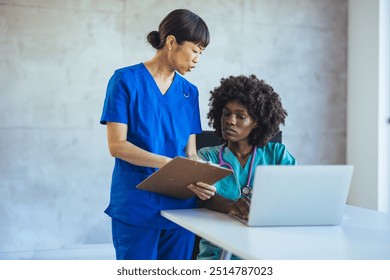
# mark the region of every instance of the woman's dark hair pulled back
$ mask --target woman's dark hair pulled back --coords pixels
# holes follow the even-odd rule
[[[181,44],[187,41],[191,42],[203,48],[206,48],[210,40],[210,36],[208,28],[205,22],[199,16],[192,12],[186,9],[178,9],[169,13],[161,22],[159,26],[159,30],[150,32],[147,36],[148,41],[155,49],[159,50],[163,48],[166,39],[169,35],[173,35],[175,37],[178,44]]]

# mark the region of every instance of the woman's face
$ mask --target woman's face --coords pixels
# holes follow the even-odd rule
[[[185,41],[182,45],[174,44],[168,52],[168,59],[170,63],[172,68],[184,76],[188,72],[192,71],[196,66],[204,49],[195,44],[191,42]]]
[[[253,129],[257,124],[254,120],[249,114],[246,107],[237,101],[233,100],[227,103],[223,109],[221,120],[222,137],[229,142],[238,142],[246,140],[250,134]]]

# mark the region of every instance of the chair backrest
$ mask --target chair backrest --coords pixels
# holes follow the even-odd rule
[[[217,137],[214,132],[215,131],[204,131],[200,134],[197,134],[196,139],[197,150],[198,150],[204,147],[215,146],[220,145],[222,142],[221,138]],[[282,143],[282,131],[280,131],[269,141],[271,142],[275,142]]]

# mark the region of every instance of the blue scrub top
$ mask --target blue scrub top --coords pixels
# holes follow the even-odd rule
[[[252,154],[243,168],[233,152],[226,147],[223,151],[222,156],[223,161],[229,163],[233,168],[234,174],[228,176],[219,181],[215,185],[217,194],[232,200],[238,200],[241,195],[240,189],[246,185],[252,158]],[[289,153],[284,145],[280,143],[269,142],[268,144],[263,147],[258,147],[255,155],[253,172],[255,171],[255,167],[259,165],[296,165],[296,159]],[[219,259],[221,249],[203,238],[200,242],[198,259],[207,260],[212,260]],[[216,164],[219,164],[219,152],[223,145],[218,146],[201,148],[198,152],[199,157],[206,161],[209,161]],[[251,177],[250,185],[253,186],[254,173]],[[237,257],[233,256],[232,259],[238,259]]]
[[[128,124],[127,140],[133,144],[150,152],[170,157],[185,156],[185,149],[190,135],[201,133],[198,93],[197,88],[176,72],[169,90],[163,95],[159,89],[155,81],[143,63],[116,70],[108,84],[103,110],[100,122],[104,125],[108,122],[116,122]],[[147,191],[135,189],[138,184],[158,169],[154,168],[137,166],[116,158],[112,178],[109,206],[105,211],[109,216],[129,224],[151,228],[177,228],[177,225],[160,216],[160,209],[179,209],[196,207],[196,198],[182,200]]]

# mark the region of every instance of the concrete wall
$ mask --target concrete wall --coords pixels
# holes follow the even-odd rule
[[[211,34],[211,44],[203,54],[199,67],[186,77],[198,86],[201,93],[201,107],[203,127],[207,130],[208,92],[219,83],[220,78],[234,74],[255,74],[270,83],[280,95],[289,114],[284,131],[284,142],[301,164],[346,163],[346,116],[347,0],[210,0],[204,1],[116,0],[0,0],[0,159],[0,252],[74,247],[83,244],[111,242],[109,219],[103,213],[108,201],[110,180],[113,161],[107,150],[105,129],[99,122],[107,81],[115,69],[149,59],[155,52],[147,45],[145,37],[148,32],[155,29],[166,14],[174,8],[188,8],[202,16],[209,26]]]

